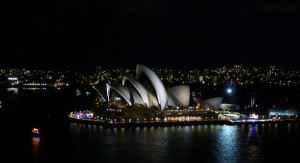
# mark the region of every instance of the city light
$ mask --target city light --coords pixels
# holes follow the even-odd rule
[[[231,88],[227,88],[227,93],[230,94],[232,93],[232,89]]]

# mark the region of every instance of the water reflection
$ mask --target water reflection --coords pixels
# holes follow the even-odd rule
[[[296,158],[296,151],[291,148],[286,148],[287,144],[293,147],[298,147],[300,143],[297,138],[299,137],[298,127],[294,125],[279,126],[275,125],[225,125],[205,125],[183,126],[157,127],[109,128],[93,125],[70,123],[70,130],[67,131],[70,136],[67,141],[70,142],[60,144],[63,149],[69,149],[68,155],[63,155],[71,162],[79,160],[82,162],[215,162],[219,163],[228,162],[232,163],[237,162],[273,162],[288,155],[290,159]],[[40,157],[51,157],[53,152],[48,154],[49,150],[43,150],[52,147],[56,139],[48,143],[43,138],[41,154],[39,148],[39,138],[33,138],[33,154],[34,160],[41,160]],[[279,154],[283,151],[284,155]]]
[[[239,157],[240,150],[239,146],[240,140],[238,129],[238,126],[229,126],[225,125],[223,126],[222,126],[217,138],[217,146],[216,146],[218,162],[237,162],[237,161]]]
[[[32,152],[33,162],[40,162],[40,137],[33,137],[32,140]]]
[[[258,135],[258,131],[257,130],[258,126],[254,124],[255,125],[251,125],[249,128],[250,132],[249,130],[249,136],[248,134],[249,139],[249,143],[250,145],[254,145],[258,144],[259,139]]]
[[[263,132],[264,126],[262,126],[257,124],[253,124],[248,126],[249,133],[248,134],[248,144],[245,149],[245,155],[247,155],[247,161],[252,162],[258,162],[261,160],[262,160],[263,155],[261,155],[262,151],[262,149],[260,143],[260,139],[259,135]]]

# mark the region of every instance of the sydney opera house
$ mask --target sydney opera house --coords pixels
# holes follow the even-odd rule
[[[188,85],[181,85],[175,86],[171,88],[166,88],[163,83],[154,71],[143,65],[139,64],[136,67],[136,76],[134,77],[126,73],[122,75],[122,82],[118,83],[106,83],[105,85],[93,86],[94,90],[98,93],[97,107],[96,108],[108,111],[111,110],[121,112],[125,110],[129,110],[133,108],[137,109],[150,110],[161,113],[166,112],[171,110],[176,111],[180,111],[192,109],[195,110],[211,110],[215,111],[219,110],[223,97],[216,97],[205,100],[195,97],[191,97],[190,88]],[[105,107],[98,107],[103,106]]]

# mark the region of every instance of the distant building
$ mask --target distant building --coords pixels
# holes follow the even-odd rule
[[[234,111],[238,109],[239,109],[239,105],[232,104],[226,103],[222,103],[220,106],[220,108],[224,111]]]

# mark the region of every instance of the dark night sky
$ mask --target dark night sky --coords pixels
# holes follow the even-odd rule
[[[1,53],[0,68],[32,68],[53,69],[94,68],[97,64],[106,67],[135,67],[138,62],[149,67],[200,68],[237,64],[259,65],[263,66],[276,65],[291,67],[299,69],[297,56],[300,52],[300,0],[259,0],[205,1],[194,3],[186,1],[163,0],[153,1],[147,0],[125,1],[90,1],[68,0],[52,1],[46,0],[42,1],[27,1],[11,0],[1,5]]]

